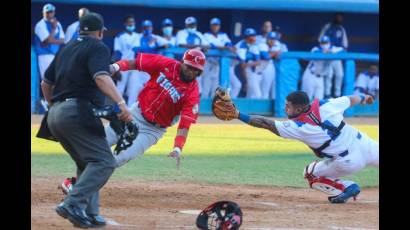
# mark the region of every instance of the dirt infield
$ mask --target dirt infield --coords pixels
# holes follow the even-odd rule
[[[109,223],[105,229],[196,229],[195,224],[196,215],[192,214],[180,213],[184,210],[198,210],[204,208],[212,202],[219,200],[231,200],[237,202],[242,208],[244,215],[244,223],[241,228],[250,230],[287,229],[343,229],[347,230],[360,229],[379,229],[379,188],[364,189],[355,202],[351,201],[346,204],[333,205],[328,203],[325,195],[310,189],[282,188],[277,187],[253,186],[213,185],[186,183],[122,181],[109,181],[102,191],[101,198],[102,203],[101,214],[105,216]],[[53,210],[63,197],[62,192],[56,189],[61,178],[51,178],[32,178],[31,187],[31,221],[32,229],[73,229],[72,225],[68,221],[61,218]]]
[[[350,124],[357,124],[368,125],[366,124],[373,125],[378,125],[379,123],[379,117],[355,117],[353,118],[346,118],[345,121]],[[237,120],[227,122],[219,120],[216,118],[212,116],[200,116],[197,123],[200,124],[217,124],[221,123],[228,124],[238,124],[242,123],[241,121]],[[43,115],[32,115],[31,118],[31,124],[34,125],[38,125],[42,122],[41,121]],[[279,118],[279,120],[283,120],[283,118]],[[271,119],[275,119],[277,118],[273,118]]]

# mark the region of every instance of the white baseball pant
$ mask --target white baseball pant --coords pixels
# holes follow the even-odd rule
[[[275,72],[275,68],[271,59],[268,64],[262,72],[261,80],[260,84],[261,94],[261,98],[264,99],[269,99],[270,95],[275,95],[275,80],[276,76]],[[275,98],[274,96],[273,99]]]
[[[146,82],[149,81],[150,77],[148,73],[140,71],[134,71],[134,73],[129,77],[127,89],[126,94],[127,92],[128,100],[127,104],[130,108],[137,100],[137,98],[139,94],[143,88]]]
[[[233,65],[231,65],[229,69],[229,82],[230,86],[229,86],[231,90],[230,89],[230,94],[232,98],[237,98],[240,92],[242,85],[241,81],[240,81],[236,75],[234,70],[235,66]]]
[[[342,61],[338,60],[333,60],[335,61],[330,61],[329,66],[329,74],[326,74],[324,80],[325,78],[325,94],[326,96],[330,96],[333,83],[333,76],[335,77],[334,88],[334,93],[335,97],[341,97],[343,78],[344,75],[343,70],[343,66]]]
[[[220,69],[219,64],[218,62],[212,62],[210,61],[205,63],[204,72],[202,78],[202,90],[201,97],[204,98],[210,98],[214,96],[215,91],[219,84],[219,73]]]
[[[307,68],[304,72],[302,79],[302,91],[306,92],[310,100],[311,99],[316,98],[320,100],[323,99],[324,95],[324,81],[323,76],[319,77],[315,75],[308,69]]]
[[[245,72],[247,80],[247,91],[246,96],[247,98],[256,99],[260,99],[261,97],[261,91],[260,84],[262,77],[262,75],[257,73],[253,71],[251,67],[246,67],[245,70]]]
[[[342,157],[338,156],[337,158],[328,159],[318,162],[315,167],[313,173],[314,176],[319,177],[323,176],[332,179],[337,179],[340,177],[350,175],[363,169],[367,166],[379,167],[379,144],[364,133],[360,132],[361,138],[356,137],[352,144],[348,148],[348,155]]]
[[[44,75],[47,69],[53,60],[55,56],[56,55],[50,54],[44,54],[42,55],[38,55],[38,62],[39,70],[41,78],[42,80],[44,77]]]
[[[158,142],[162,137],[166,131],[166,129],[157,127],[149,123],[142,117],[140,108],[138,106],[138,102],[134,103],[130,109],[134,120],[137,124],[138,128],[138,134],[137,138],[133,141],[132,145],[126,149],[122,151],[117,155],[114,155],[118,167],[119,167],[125,164],[129,161],[138,157],[144,154],[150,147]],[[116,144],[119,138],[111,127],[108,124],[105,128],[106,137],[109,145],[112,146]]]

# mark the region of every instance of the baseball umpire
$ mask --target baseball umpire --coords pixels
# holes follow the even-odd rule
[[[105,137],[105,133],[101,120],[93,115],[93,109],[102,107],[105,98],[104,94],[118,104],[120,111],[118,118],[123,121],[132,121],[132,116],[124,100],[117,90],[109,72],[110,58],[110,50],[102,41],[104,28],[102,16],[96,13],[90,13],[80,18],[80,36],[63,47],[50,65],[41,84],[45,98],[51,106],[43,124],[48,126],[49,131],[56,140],[60,142],[63,147],[75,162],[77,167],[77,183],[74,189],[56,209],[57,214],[68,219],[74,226],[83,228],[104,226],[105,222],[103,217],[99,215],[99,191],[109,179],[114,170],[116,163]]]

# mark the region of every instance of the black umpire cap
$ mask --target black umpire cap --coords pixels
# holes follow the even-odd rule
[[[80,18],[80,31],[92,31],[107,30],[105,26],[104,27],[104,22],[103,18],[100,14],[93,12],[91,12],[87,14]]]

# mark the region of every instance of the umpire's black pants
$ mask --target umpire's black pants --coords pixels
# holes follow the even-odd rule
[[[110,148],[104,136],[99,136],[84,128],[80,120],[81,113],[79,114],[76,101],[56,102],[50,109],[48,114],[47,123],[50,130],[53,135],[70,155],[75,162],[77,167],[77,181],[73,189],[65,199],[65,203],[74,205],[86,210],[86,214],[99,214],[99,191],[104,185],[112,174],[115,168],[116,164]]]

